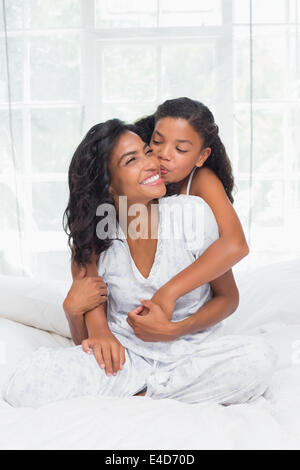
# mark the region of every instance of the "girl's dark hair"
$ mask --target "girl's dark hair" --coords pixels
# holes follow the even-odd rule
[[[234,180],[231,163],[219,135],[219,129],[210,110],[202,102],[185,97],[180,98],[168,100],[159,105],[156,112],[135,122],[136,133],[140,135],[145,142],[150,143],[151,137],[156,123],[161,119],[167,117],[186,119],[193,128],[204,140],[204,147],[211,147],[211,154],[202,166],[208,167],[216,174],[221,181],[229,199],[233,204],[234,200],[232,193],[234,186]],[[172,188],[167,194],[173,193],[175,185],[171,184]]]
[[[111,240],[98,238],[96,232],[96,226],[100,218],[96,216],[96,208],[103,203],[115,203],[109,191],[110,180],[109,163],[111,154],[121,135],[128,130],[133,130],[132,126],[128,125],[117,119],[112,119],[96,125],[91,128],[77,148],[71,161],[68,174],[69,190],[69,199],[67,207],[64,213],[64,229],[68,236],[68,243],[72,253],[72,260],[81,266],[91,261],[92,253],[98,255],[110,246]]]

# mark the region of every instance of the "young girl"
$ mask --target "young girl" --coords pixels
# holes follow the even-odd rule
[[[155,399],[172,398],[189,403],[210,402],[226,404],[240,403],[255,399],[265,391],[275,363],[274,351],[259,338],[235,335],[221,336],[220,321],[233,311],[231,303],[216,302],[207,283],[183,296],[176,303],[171,321],[158,305],[150,301],[141,301],[151,312],[144,316],[137,315],[138,299],[151,296],[173,276],[188,266],[206,250],[218,237],[218,228],[211,210],[202,198],[183,195],[163,198],[166,189],[160,176],[159,159],[152,155],[151,149],[127,126],[116,119],[93,127],[76,151],[70,167],[70,200],[68,218],[73,244],[73,256],[76,263],[90,263],[93,252],[100,254],[98,269],[108,288],[109,307],[106,312],[106,303],[85,314],[85,322],[89,336],[86,343],[101,345],[100,354],[109,355],[108,343],[118,343],[124,347],[126,358],[123,371],[110,378],[98,365],[93,355],[84,353],[81,346],[57,350],[41,348],[20,362],[9,380],[4,395],[5,399],[14,406],[38,406],[54,401],[84,395],[110,395],[122,397],[132,396],[147,387],[146,395]],[[104,239],[95,236],[95,213],[100,204],[112,202],[117,216],[116,234]],[[125,225],[120,205],[120,196],[126,196],[129,208],[138,203],[146,209],[141,212],[140,224],[147,227],[147,237],[136,239],[128,229],[133,219],[127,211]],[[173,231],[165,232],[168,220],[167,208],[171,211],[174,228],[182,228],[181,236],[173,236]],[[201,219],[202,237],[190,238],[195,220]],[[217,292],[227,291],[222,276],[211,283]],[[120,350],[113,349],[113,360],[117,362]]]
[[[136,131],[145,142],[149,143],[155,155],[159,158],[162,178],[169,189],[169,193],[189,194],[201,197],[208,203],[214,214],[218,224],[220,238],[211,245],[196,262],[171,280],[165,288],[171,297],[178,298],[189,290],[218,277],[229,270],[250,252],[238,217],[232,205],[233,201],[232,191],[234,186],[234,181],[230,162],[223,144],[219,136],[218,128],[210,111],[203,103],[185,97],[165,101],[159,106],[155,114],[142,119],[135,123]]]

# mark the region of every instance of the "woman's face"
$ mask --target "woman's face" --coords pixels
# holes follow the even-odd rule
[[[150,145],[153,150],[153,154],[159,159],[162,178],[166,184],[171,183],[180,182],[190,174],[195,165],[201,167],[211,152],[211,148],[204,148],[204,140],[185,119],[179,118],[166,117],[161,119],[156,123],[151,140]]]
[[[111,183],[110,187],[112,194],[115,199],[121,196],[127,196],[129,202],[134,203],[141,203],[145,204],[154,199],[164,196],[166,192],[166,187],[161,177],[159,160],[153,153],[150,147],[137,135],[130,131],[126,131],[119,139],[112,153],[110,161],[109,168],[111,175]]]

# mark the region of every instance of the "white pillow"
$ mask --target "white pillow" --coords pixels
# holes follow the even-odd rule
[[[27,354],[28,354],[43,346],[57,349],[61,347],[69,347],[74,345],[72,341],[59,335],[42,331],[38,329],[26,326],[16,322],[0,318],[0,398],[2,388],[5,384],[7,378],[12,372],[18,361]]]
[[[47,331],[53,332],[66,337],[71,337],[69,326],[63,310],[62,304],[70,286],[69,283],[61,281],[40,282],[26,278],[6,276],[1,275],[0,278],[0,317],[38,328]]]
[[[245,333],[257,327],[270,322],[282,322],[286,325],[293,325],[300,324],[300,258],[291,261],[281,262],[258,268],[253,268],[235,275],[240,295],[240,301],[239,306],[235,313],[225,321],[225,331],[227,334],[234,333]]]
[[[300,324],[300,258],[292,261],[278,263],[265,267],[249,269],[236,275],[237,282],[240,294],[240,303],[236,312],[225,321],[225,330],[226,334],[237,333],[246,333],[252,329],[269,322],[282,321],[285,325]],[[0,317],[12,320],[44,330],[56,333],[69,338],[71,337],[69,326],[62,307],[63,301],[69,288],[69,282],[55,281],[40,283],[30,279],[5,276],[0,276]]]

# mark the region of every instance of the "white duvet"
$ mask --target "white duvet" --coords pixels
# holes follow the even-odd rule
[[[275,346],[279,354],[280,362],[266,395],[253,403],[225,407],[218,405],[189,405],[172,400],[155,400],[143,397],[133,397],[126,399],[103,397],[94,398],[84,397],[56,403],[37,409],[13,409],[0,398],[0,449],[210,449],[300,449],[300,259],[290,262],[274,264],[269,267],[244,272],[237,276],[240,292],[240,305],[238,311],[226,321],[227,333],[244,333],[262,335]],[[28,280],[2,277],[0,281],[0,388],[20,357],[40,346],[61,347],[70,345],[69,332],[61,308],[61,300],[66,288],[66,284],[54,283],[46,287]]]

